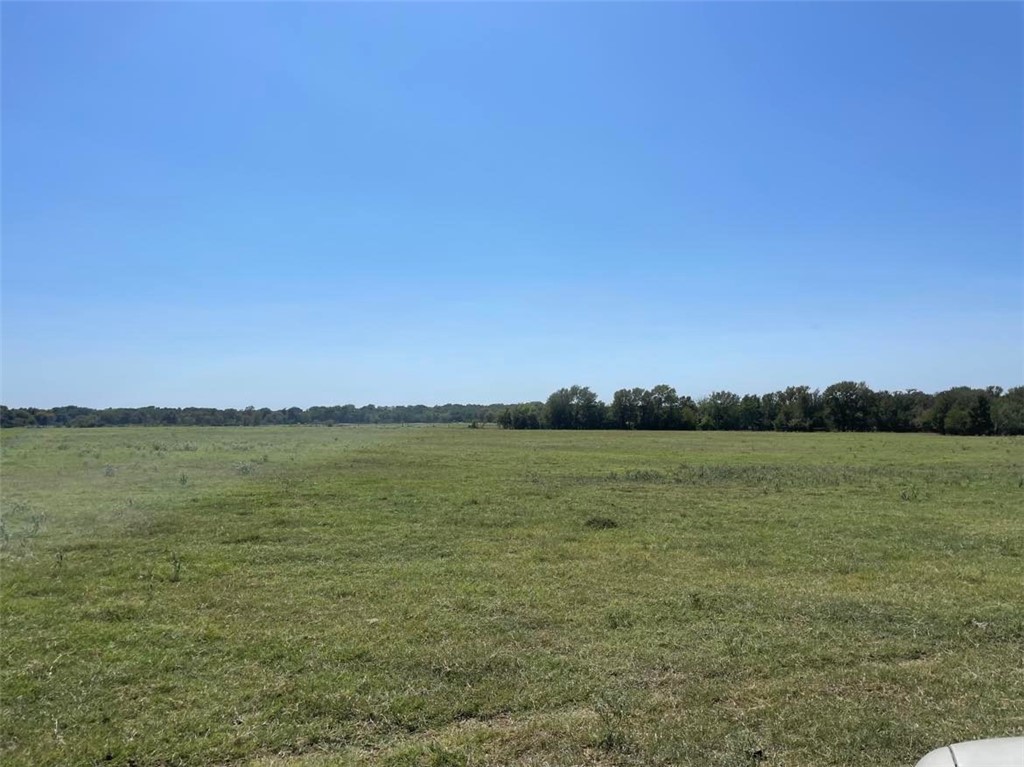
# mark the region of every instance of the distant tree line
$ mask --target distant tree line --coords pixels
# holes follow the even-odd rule
[[[305,409],[295,407],[276,410],[265,408],[224,409],[192,407],[180,408],[158,407],[94,409],[74,406],[65,406],[46,409],[34,408],[13,409],[0,405],[0,427],[31,426],[91,427],[141,425],[150,426],[178,425],[187,426],[246,426],[302,424],[315,425],[431,423],[493,423],[508,404],[483,405],[448,404],[436,406],[415,405],[409,406],[376,406],[372,404],[360,407],[348,405],[316,406]]]
[[[1024,435],[1024,385],[1005,390],[996,386],[980,389],[957,387],[931,395],[917,390],[875,392],[862,382],[843,381],[820,390],[801,385],[762,395],[718,391],[696,401],[664,383],[649,389],[636,388],[616,390],[610,404],[603,403],[590,388],[577,385],[555,391],[547,400],[515,404],[412,406],[339,405],[279,409],[162,408],[158,407],[93,409],[75,406],[13,409],[0,405],[0,427],[36,426],[87,427],[141,425],[254,426],[296,424],[319,425],[431,423],[495,424],[505,429],[586,429],[929,432],[959,435]]]

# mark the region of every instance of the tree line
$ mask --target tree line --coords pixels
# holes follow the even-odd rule
[[[344,405],[279,409],[247,407],[242,409],[144,407],[95,409],[74,406],[14,409],[0,405],[0,427],[91,427],[141,425],[226,426],[442,423],[494,424],[507,429],[586,429],[929,432],[959,435],[1024,434],[1024,385],[1006,390],[996,386],[979,389],[961,386],[930,395],[918,390],[874,391],[862,382],[842,381],[821,390],[799,385],[762,395],[718,391],[696,401],[664,383],[649,389],[619,389],[607,405],[588,387],[576,385],[553,392],[546,401],[487,405],[461,404],[396,406]]]
[[[315,406],[305,409],[294,407],[275,410],[250,406],[242,409],[228,408],[224,409],[193,407],[178,408],[158,407],[93,409],[75,406],[66,406],[44,409],[34,407],[15,409],[0,405],[0,427],[51,426],[80,428],[135,425],[154,426],[174,425],[191,426],[216,426],[309,425],[437,423],[484,423],[496,421],[497,415],[509,406],[504,404],[484,405],[447,404],[436,406],[415,405],[409,406],[377,406],[372,404],[359,407],[349,404],[330,406]]]
[[[862,382],[843,381],[820,390],[801,385],[762,395],[718,391],[697,401],[664,384],[648,389],[637,388],[616,390],[610,404],[605,404],[587,387],[578,385],[557,390],[543,403],[531,403],[507,407],[498,417],[498,424],[504,428],[689,430],[932,432],[959,435],[1024,434],[1024,385],[1007,390],[994,386],[983,389],[957,387],[931,395],[917,390],[895,391],[874,391]]]

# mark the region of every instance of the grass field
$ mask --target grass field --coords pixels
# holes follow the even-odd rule
[[[508,432],[459,428],[272,428],[257,429],[6,430],[2,438],[2,600],[0,762],[12,765],[244,765],[306,767],[335,764],[432,765],[784,765],[800,767],[907,765],[933,747],[963,739],[1024,733],[1024,440],[917,435],[574,432]]]

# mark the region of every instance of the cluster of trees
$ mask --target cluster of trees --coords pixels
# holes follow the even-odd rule
[[[664,384],[648,389],[637,388],[616,390],[610,404],[603,403],[590,388],[578,385],[557,390],[544,402],[480,405],[399,406],[349,405],[278,409],[161,408],[157,407],[93,409],[72,406],[43,409],[33,408],[13,409],[0,405],[0,427],[51,426],[85,427],[139,425],[250,426],[284,424],[308,424],[495,423],[507,429],[573,429],[847,431],[932,432],[961,435],[1024,434],[1024,386],[1004,390],[995,386],[980,390],[961,386],[931,395],[918,391],[872,391],[864,382],[843,381],[820,390],[798,385],[764,395],[741,395],[721,390],[697,401]]]
[[[498,424],[505,428],[689,430],[866,431],[910,432],[925,431],[957,435],[1024,434],[1024,387],[975,389],[961,386],[932,395],[919,391],[873,391],[864,383],[845,381],[831,385],[822,391],[799,385],[763,395],[741,395],[722,390],[696,401],[665,384],[649,389],[636,388],[616,390],[610,404],[604,404],[588,387],[576,386],[556,390],[543,405],[536,403],[508,407],[498,417]]]

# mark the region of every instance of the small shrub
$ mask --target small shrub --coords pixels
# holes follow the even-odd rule
[[[635,622],[635,616],[627,609],[615,609],[607,612],[605,616],[605,621],[608,627],[612,629],[631,628]]]
[[[586,527],[593,529],[610,529],[618,527],[618,523],[613,519],[606,517],[596,516],[590,518],[584,523]]]
[[[597,743],[598,748],[604,751],[609,752],[615,751],[624,753],[629,751],[631,747],[631,743],[627,735],[618,730],[606,730],[603,735]]]
[[[638,469],[634,470],[629,470],[624,473],[627,480],[641,482],[655,482],[663,480],[665,475],[659,471],[651,469]]]
[[[597,747],[607,752],[616,752],[627,754],[635,749],[635,744],[628,733],[628,721],[633,707],[627,695],[620,692],[608,692],[601,695],[596,702],[595,708],[600,720],[600,737],[596,742]]]
[[[177,554],[172,554],[171,558],[172,572],[170,579],[172,583],[180,581],[181,575],[182,563]]]
[[[436,745],[431,745],[429,749],[429,763],[430,767],[464,767],[468,763],[466,755],[456,752],[447,750]]]

